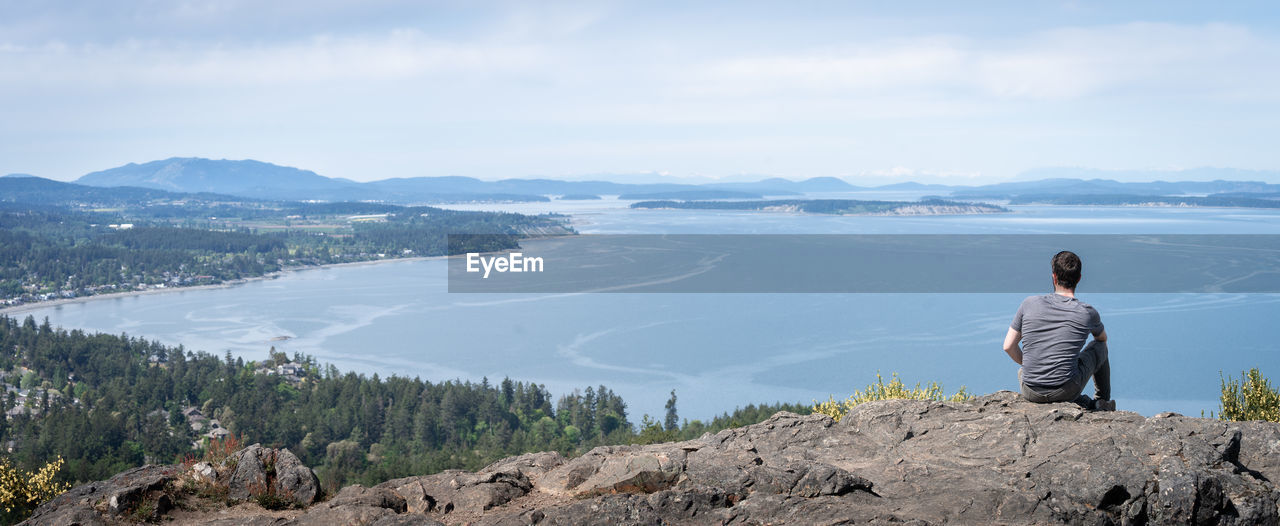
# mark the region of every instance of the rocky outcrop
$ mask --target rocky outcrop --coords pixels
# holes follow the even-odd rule
[[[304,514],[286,524],[300,526],[324,526],[340,524],[377,524],[381,526],[400,523],[396,521],[398,516],[406,512],[406,504],[404,498],[390,490],[378,488],[368,488],[356,485],[344,488],[331,500],[313,507]],[[421,521],[414,524],[428,524],[426,515],[419,515]]]
[[[271,449],[255,444],[232,454],[216,466],[206,462],[200,462],[188,468],[180,465],[164,466],[144,466],[123,472],[107,480],[78,486],[38,508],[24,524],[41,525],[87,525],[150,522],[164,516],[184,500],[194,500],[194,494],[222,495],[223,504],[258,499],[265,496],[284,506],[301,507],[313,504],[319,495],[319,482],[313,471],[286,449]]]
[[[219,479],[225,479],[229,498],[236,500],[246,500],[264,491],[302,506],[310,505],[319,495],[319,480],[311,469],[303,465],[299,459],[287,449],[271,449],[255,444],[230,455],[223,463],[226,475]],[[204,476],[197,469],[197,475]]]
[[[434,475],[403,478],[382,483],[376,488],[390,490],[403,497],[411,513],[435,513],[446,515],[457,512],[457,516],[465,515],[474,516],[528,494],[533,488],[531,477],[535,477],[563,464],[566,460],[557,453],[534,453],[502,460],[476,473],[471,473],[453,470]]]
[[[1280,524],[1280,424],[1255,422],[1235,423],[1165,414],[1149,418],[1126,412],[1090,412],[1072,404],[1032,404],[1007,391],[965,402],[882,401],[860,405],[838,423],[824,416],[780,413],[762,423],[678,443],[600,447],[570,461],[552,452],[508,458],[475,473],[455,471],[395,480],[370,488],[351,486],[329,500],[288,516],[246,516],[223,523],[208,517],[177,517],[172,523],[267,524],[627,524],[899,523],[916,524]],[[152,467],[124,473],[107,482],[81,486],[41,508],[32,520],[35,525],[119,521],[107,508],[82,505],[104,502],[108,493],[127,503],[148,491],[122,492],[121,477],[148,488]]]
[[[71,525],[94,526],[130,520],[139,509],[154,513],[162,514],[173,508],[172,498],[164,489],[182,470],[177,466],[143,466],[120,473],[105,481],[94,482],[73,488],[38,508],[24,524]]]

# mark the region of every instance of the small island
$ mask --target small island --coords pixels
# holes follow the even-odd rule
[[[730,190],[704,189],[697,189],[693,190],[678,190],[658,192],[634,193],[625,193],[618,196],[619,200],[687,200],[734,199],[761,199],[763,195],[756,193]]]
[[[644,201],[631,204],[631,208],[638,209],[736,210],[743,211],[780,212],[839,215],[890,215],[894,216],[923,215],[983,214],[1010,212],[1006,208],[996,205],[932,199],[917,201],[878,201],[835,199],[791,199],[786,200],[740,201]]]

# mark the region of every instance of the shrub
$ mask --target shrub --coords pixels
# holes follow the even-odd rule
[[[299,506],[290,491],[279,492],[275,489],[273,484],[269,481],[266,483],[255,483],[250,485],[250,498],[261,507],[268,510],[282,510],[294,508]]]
[[[886,384],[881,375],[876,373],[876,382],[867,386],[864,390],[856,391],[845,400],[839,401],[832,396],[825,402],[814,401],[812,412],[829,416],[838,421],[855,407],[863,403],[880,400],[897,399],[944,401],[965,401],[974,398],[963,386],[953,395],[945,396],[943,387],[935,382],[931,382],[925,387],[918,383],[912,388],[908,389],[895,372],[891,375],[891,381]]]
[[[176,463],[181,465],[185,468],[189,470],[196,464],[200,462],[203,459],[191,453],[184,453],[186,454],[181,454],[176,457]]]
[[[290,490],[277,491],[275,482],[277,475],[276,468],[277,452],[272,449],[264,460],[265,479],[263,483],[255,483],[250,485],[250,491],[251,499],[264,509],[273,510],[288,509],[299,506]]]
[[[204,460],[215,466],[220,466],[223,461],[242,448],[240,439],[233,433],[222,439],[214,439],[210,440],[205,451]]]
[[[229,503],[229,489],[227,485],[216,483],[203,483],[195,485],[195,496],[199,498],[214,502],[223,503]]]
[[[640,427],[640,431],[635,437],[630,440],[632,444],[644,445],[674,441],[677,437],[676,431],[665,429],[662,422],[659,422],[653,419],[647,414],[643,415]]]
[[[63,459],[58,457],[35,472],[30,472],[14,467],[8,459],[0,458],[0,506],[3,510],[3,517],[11,522],[18,522],[30,514],[39,505],[68,490],[71,484],[58,482],[54,480],[63,463]]]
[[[1258,420],[1274,422],[1280,422],[1280,394],[1262,374],[1258,368],[1254,368],[1247,372],[1242,372],[1242,380],[1238,381],[1231,377],[1221,378],[1221,407],[1217,417],[1222,420],[1233,421],[1243,421]]]
[[[129,521],[137,523],[147,523],[156,521],[156,508],[154,504],[150,502],[143,502],[127,514]]]

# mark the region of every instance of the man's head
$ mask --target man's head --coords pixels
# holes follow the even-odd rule
[[[1061,251],[1054,256],[1051,261],[1052,274],[1056,285],[1067,289],[1074,290],[1081,278],[1082,263],[1079,257],[1071,251]]]

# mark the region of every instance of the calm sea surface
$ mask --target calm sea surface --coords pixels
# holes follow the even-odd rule
[[[473,295],[447,293],[445,261],[435,260],[309,270],[231,288],[99,300],[39,309],[31,313],[65,327],[142,336],[193,349],[261,359],[269,347],[311,354],[342,369],[384,375],[418,376],[434,381],[509,377],[546,384],[555,394],[602,383],[620,393],[630,405],[633,422],[643,413],[659,415],[670,390],[676,389],[682,418],[705,418],[750,402],[797,401],[842,397],[874,380],[875,374],[897,372],[908,382],[937,380],[950,391],[963,385],[977,393],[1016,388],[1016,367],[999,348],[1021,294],[673,294]],[[1098,308],[1109,331],[1115,397],[1121,408],[1148,414],[1169,410],[1196,415],[1216,408],[1220,373],[1233,374],[1257,365],[1274,378],[1280,374],[1280,294],[1105,294],[1088,290],[1088,261],[1079,297]],[[1280,234],[1280,212],[1255,210],[1086,207],[1015,207],[1015,213],[989,216],[844,217],[736,212],[630,210],[616,200],[506,205],[509,211],[571,213],[583,233],[685,233],[820,234],[1183,233]]]

